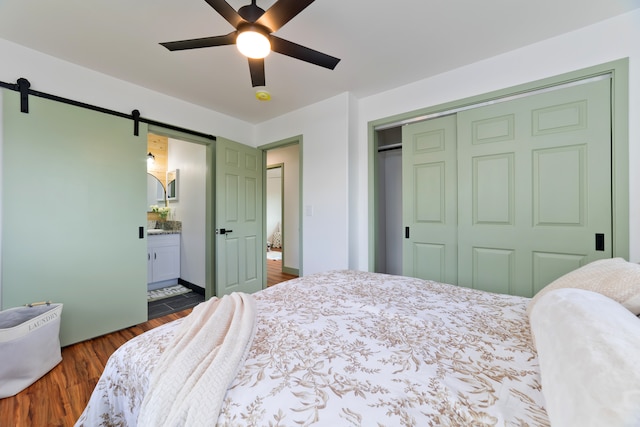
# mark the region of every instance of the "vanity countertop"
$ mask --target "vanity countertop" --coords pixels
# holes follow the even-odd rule
[[[182,230],[174,230],[154,229],[147,229],[147,234],[148,236],[159,235],[176,234],[180,234]]]
[[[163,221],[147,220],[147,236],[158,235],[177,234],[181,234],[182,226],[182,221],[170,220]]]

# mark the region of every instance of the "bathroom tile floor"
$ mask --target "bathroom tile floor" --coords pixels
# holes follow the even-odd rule
[[[204,301],[204,296],[194,291],[159,300],[148,302],[148,319],[150,320],[172,313],[184,310],[192,307]]]

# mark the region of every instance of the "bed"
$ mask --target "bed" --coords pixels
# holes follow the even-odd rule
[[[547,342],[533,326],[537,311],[543,312],[539,330],[557,331],[557,321],[547,307],[560,304],[560,313],[566,311],[566,289],[553,289],[541,296],[532,312],[530,298],[496,294],[419,279],[356,271],[332,271],[295,279],[244,297],[242,309],[230,310],[235,319],[228,324],[211,317],[195,326],[183,324],[193,315],[156,328],[127,342],[112,355],[77,426],[154,425],[160,420],[167,425],[283,426],[329,425],[356,426],[547,426],[551,424],[549,400],[558,401],[557,394],[547,394],[537,344],[552,349],[546,360],[553,361],[567,350],[561,346],[567,338],[560,335]],[[217,338],[237,346],[227,354],[217,348],[197,355],[200,343],[186,352],[185,335],[224,324]],[[630,406],[622,408],[625,422],[638,415],[640,404],[632,363],[622,365],[632,393],[623,390]],[[601,296],[627,312],[631,331],[640,321],[628,308],[595,291],[569,289]],[[180,421],[168,421],[169,413],[155,414],[155,410],[164,410],[180,401]],[[186,368],[192,358],[204,357],[210,365],[225,372],[213,373],[199,362]],[[179,363],[167,362],[167,353],[181,353]],[[571,360],[549,368],[571,371]],[[622,352],[640,350],[640,335],[636,334],[636,347],[624,347]],[[172,375],[190,379],[178,387]],[[254,316],[253,328],[238,327]],[[569,412],[575,422],[581,408]],[[218,314],[226,297],[216,301]],[[211,382],[222,383],[212,392]],[[561,382],[554,370],[552,382]],[[572,393],[565,387],[555,393]],[[572,404],[561,399],[561,408]],[[171,384],[161,387],[163,378]],[[581,368],[598,369],[583,364]]]

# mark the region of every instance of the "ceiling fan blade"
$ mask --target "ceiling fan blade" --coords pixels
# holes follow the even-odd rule
[[[271,49],[276,52],[323,67],[333,70],[337,65],[339,63],[340,59],[314,50],[289,41],[285,40],[273,35],[270,36],[271,45]]]
[[[281,27],[288,22],[313,2],[315,0],[277,0],[255,23],[268,27],[273,33]]]
[[[237,30],[226,35],[209,37],[194,39],[178,41],[159,43],[170,51],[176,51],[189,49],[193,49],[226,45],[230,45],[235,43],[237,35]]]
[[[228,4],[225,0],[204,0],[236,29],[241,23],[246,22],[238,13],[235,9]]]
[[[266,85],[265,80],[265,76],[264,59],[256,59],[248,58],[249,66],[251,77],[252,83],[252,87],[264,86]]]

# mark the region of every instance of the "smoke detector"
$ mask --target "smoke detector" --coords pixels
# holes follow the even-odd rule
[[[271,96],[269,92],[267,90],[263,89],[259,89],[257,90],[256,91],[256,99],[258,99],[260,101],[267,101],[271,100]]]

